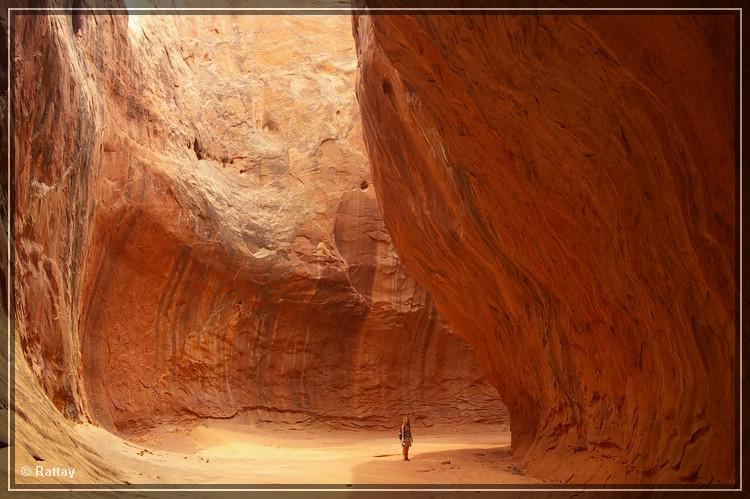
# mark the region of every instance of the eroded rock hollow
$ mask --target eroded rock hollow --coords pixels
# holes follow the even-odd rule
[[[576,481],[734,482],[735,476],[735,149],[735,18],[730,16],[637,16],[356,15],[353,25],[360,65],[357,89],[374,181],[387,226],[402,259],[420,283],[424,284],[453,328],[473,344],[484,369],[510,410],[514,452],[537,476]]]
[[[161,423],[201,417],[225,418],[248,411],[265,420],[330,421],[339,426],[393,426],[404,413],[420,421],[504,421],[505,411],[495,389],[483,380],[471,347],[451,332],[426,291],[406,272],[385,229],[369,172],[354,89],[356,60],[349,17],[215,16],[19,15],[15,17],[14,142],[15,328],[25,357],[55,406],[69,418],[90,421],[123,433]]]
[[[533,476],[561,482],[733,482],[735,475],[735,108],[735,19],[729,16],[436,16],[354,16],[334,16],[123,16],[107,15],[15,15],[13,30],[13,167],[14,329],[24,360],[20,382],[36,378],[54,406],[71,420],[90,421],[121,433],[195,418],[229,418],[240,413],[271,421],[323,421],[339,427],[391,427],[406,412],[422,422],[505,422],[507,404],[512,425],[514,458]],[[44,406],[30,389],[20,433],[44,433]],[[75,442],[71,432],[57,450],[63,456]],[[91,463],[91,477],[115,473]]]

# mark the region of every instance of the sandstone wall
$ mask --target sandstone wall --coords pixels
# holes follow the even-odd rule
[[[733,482],[735,474],[735,167],[735,20],[729,16],[555,16],[444,16],[355,16],[354,29],[360,63],[357,89],[375,188],[384,211],[386,225],[407,268],[429,291],[454,330],[468,339],[478,352],[483,369],[509,407],[514,451],[536,476],[576,481]]]
[[[163,422],[195,417],[228,417],[247,410],[266,420],[327,421],[336,426],[394,425],[405,412],[429,423],[458,421],[503,421],[506,415],[494,389],[483,381],[471,348],[450,331],[428,295],[405,271],[387,234],[371,182],[354,93],[356,59],[347,17],[213,16],[18,16],[15,22],[14,149],[15,325],[27,361],[56,407],[71,419],[91,419],[111,430],[128,431]]]

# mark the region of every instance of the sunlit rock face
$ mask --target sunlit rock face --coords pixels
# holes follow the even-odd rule
[[[291,16],[17,16],[15,21],[14,130],[15,327],[27,361],[56,407],[73,419],[90,419],[112,430],[129,431],[160,423],[199,417],[228,417],[248,411],[266,420],[325,421],[337,426],[390,426],[406,413],[428,424],[443,421],[504,421],[505,411],[494,388],[483,381],[471,347],[450,332],[427,293],[405,271],[386,231],[371,182],[354,91],[356,60],[348,16]]]
[[[536,476],[567,481],[733,482],[735,474],[735,173],[735,20],[727,16],[381,16],[355,16],[353,27],[360,61],[357,90],[375,186],[389,232],[406,267],[428,290],[453,329],[476,347],[482,366],[509,408],[515,453]]]

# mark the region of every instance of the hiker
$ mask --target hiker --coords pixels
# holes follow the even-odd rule
[[[399,433],[399,439],[402,445],[403,457],[404,461],[409,461],[408,453],[410,447],[413,442],[410,425],[410,421],[408,416],[404,416],[402,423]]]

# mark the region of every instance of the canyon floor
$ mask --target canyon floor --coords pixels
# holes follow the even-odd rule
[[[499,425],[475,425],[459,428],[426,428],[415,431],[415,442],[408,462],[403,462],[395,430],[371,430],[333,429],[320,425],[253,425],[235,420],[205,420],[188,426],[164,426],[124,440],[92,425],[77,425],[81,441],[95,448],[109,465],[119,470],[125,480],[133,484],[207,483],[238,484],[300,484],[304,483],[357,484],[397,483],[402,484],[441,483],[462,484],[515,483],[534,483],[533,479],[523,475],[510,461],[510,434],[507,427]]]

